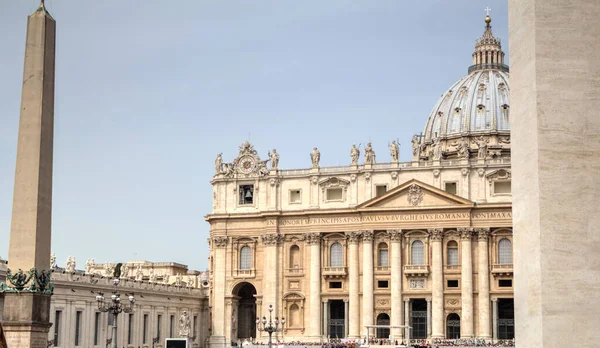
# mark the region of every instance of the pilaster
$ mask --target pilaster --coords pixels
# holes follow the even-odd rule
[[[432,253],[431,277],[432,281],[432,338],[444,338],[444,300],[443,273],[442,262],[443,258],[442,253],[442,247],[443,229],[428,229],[431,243]]]
[[[461,256],[461,304],[462,308],[461,323],[460,327],[461,331],[461,338],[473,338],[473,286],[472,282],[473,278],[472,259],[472,250],[471,245],[473,229],[471,228],[459,228],[458,231],[461,237]]]
[[[489,228],[481,228],[476,230],[478,237],[478,268],[477,272],[478,276],[478,316],[479,320],[478,327],[478,337],[488,340],[490,339],[490,295],[489,272],[489,259],[488,252]]]
[[[349,281],[349,330],[347,334],[348,338],[356,338],[360,337],[360,299],[359,294],[360,290],[359,285],[359,259],[358,244],[362,234],[358,231],[346,232],[348,244]]]
[[[313,340],[317,340],[320,338],[321,324],[321,317],[320,319],[321,310],[321,237],[319,233],[306,233],[305,238],[310,249],[310,284],[309,311],[310,319],[309,334]]]
[[[373,231],[362,231],[363,253],[363,310],[362,314],[363,324],[363,336],[367,336],[367,329],[364,327],[368,325],[373,325],[374,307],[373,265]]]
[[[399,326],[403,325],[402,300],[402,273],[401,250],[402,230],[389,230],[391,249],[391,326]],[[393,336],[403,338],[403,330],[395,328],[391,330]]]

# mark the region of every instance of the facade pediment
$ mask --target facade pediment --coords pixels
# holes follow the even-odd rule
[[[426,184],[414,179],[408,181],[401,185],[389,191],[383,195],[364,202],[357,207],[359,209],[382,208],[407,208],[430,207],[461,206],[470,207],[475,203],[471,201]]]

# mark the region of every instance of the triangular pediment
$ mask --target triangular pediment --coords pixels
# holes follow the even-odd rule
[[[357,209],[382,208],[390,209],[395,208],[445,207],[454,206],[464,206],[475,205],[472,201],[439,189],[414,179],[412,179],[389,191],[383,195],[369,200],[359,205]]]

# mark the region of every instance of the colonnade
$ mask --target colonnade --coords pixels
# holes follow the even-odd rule
[[[489,267],[488,246],[489,229],[457,228],[461,243],[461,337],[491,339]],[[373,231],[352,231],[344,233],[348,244],[347,250],[348,270],[348,294],[345,305],[345,334],[349,339],[367,336],[366,326],[374,324],[374,258]],[[308,233],[303,236],[308,248],[309,261],[307,314],[305,322],[308,323],[304,336],[311,340],[319,340],[327,334],[327,304],[321,296],[322,286],[322,235],[318,233]],[[445,315],[444,296],[443,245],[444,231],[440,229],[429,229],[428,234],[431,245],[431,297],[427,299],[427,337],[432,338],[445,338]],[[391,281],[390,316],[392,326],[402,326],[406,323],[410,323],[410,298],[403,298],[402,281],[402,230],[388,230],[387,233],[391,254],[389,262]],[[215,269],[213,311],[214,335],[224,334],[225,309],[223,301],[225,286],[225,243],[221,241],[220,245],[215,243]],[[276,268],[263,272],[263,306],[273,305],[277,313],[279,278]],[[477,236],[478,262],[478,332],[474,333],[474,324],[472,238]],[[277,265],[280,234],[272,238],[264,234],[265,265]],[[410,338],[410,329],[392,328],[391,334],[399,339]],[[359,249],[361,243],[363,248],[362,261],[362,288],[360,288]]]

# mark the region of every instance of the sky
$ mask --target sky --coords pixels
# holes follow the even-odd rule
[[[352,145],[371,141],[379,162],[389,161],[387,144],[397,138],[401,145],[401,161],[409,161],[411,135],[421,132],[437,99],[456,81],[467,73],[475,40],[483,34],[485,9],[489,5],[494,34],[502,39],[503,49],[508,57],[507,0],[406,1],[402,0],[300,0],[209,1],[205,0],[106,0],[100,1],[46,0],[46,6],[57,23],[52,245],[59,266],[64,266],[68,256],[74,256],[80,269],[90,257],[98,263],[139,260],[180,262],[200,271],[207,268],[209,225],[203,219],[212,210],[212,179],[215,155],[222,152],[225,163],[236,158],[239,144],[249,139],[264,159],[273,147],[280,153],[280,169],[308,168],[311,164],[309,154],[316,145],[321,153],[321,166],[347,165],[350,161],[349,152]],[[8,253],[27,16],[38,7],[39,0],[0,0],[0,257],[6,258]]]

